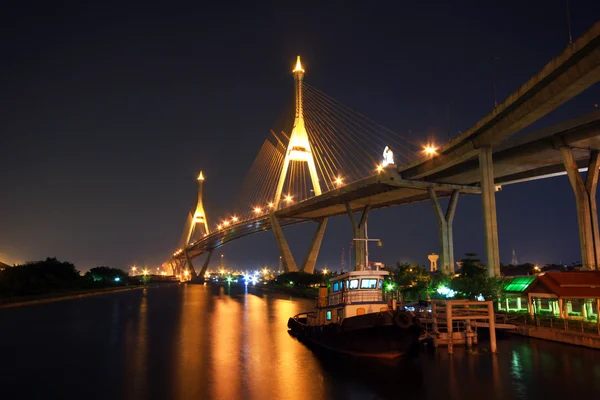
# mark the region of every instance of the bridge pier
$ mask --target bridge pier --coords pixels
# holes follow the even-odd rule
[[[210,249],[208,253],[206,258],[204,262],[201,270],[198,276],[203,280],[210,262],[213,251],[213,249]]]
[[[596,200],[596,193],[600,163],[599,160],[599,152],[596,150],[591,151],[586,178],[584,182],[578,168],[577,163],[573,155],[572,149],[565,147],[560,147],[561,157],[575,195],[582,260],[582,265],[587,268],[597,270],[600,264],[600,240],[598,228],[598,218]]]
[[[302,267],[302,271],[310,274],[314,273],[314,270],[320,249],[325,230],[327,224],[328,218],[323,218],[318,222],[319,224],[311,242],[305,261]]]
[[[270,219],[271,225],[280,254],[283,264],[285,272],[297,272],[298,270],[296,263],[289,247],[277,218],[274,214],[271,214]]]
[[[347,213],[351,222],[353,233],[353,239],[366,239],[366,224],[371,205],[366,205],[363,209],[360,221],[357,223],[349,203],[345,203]],[[358,271],[365,270],[369,266],[364,265],[366,257],[366,240],[353,240],[355,260],[355,270]]]
[[[174,276],[178,275],[176,273],[176,264],[173,263],[175,262],[169,261],[169,266],[171,267],[172,271],[172,275]]]
[[[191,278],[193,278],[197,276],[191,259],[188,254],[187,250],[184,250],[185,259],[187,264],[187,269],[189,270]]]
[[[453,227],[453,220],[459,195],[459,190],[453,190],[445,215],[443,212],[434,189],[433,187],[428,187],[428,192],[433,204],[438,224],[439,239],[440,245],[440,263],[443,274],[453,274],[455,269],[454,264]]]
[[[493,165],[492,152],[491,146],[484,146],[479,148],[479,166],[481,178],[481,192],[484,230],[487,261],[488,276],[500,276],[500,263],[498,237],[497,221],[495,197],[495,189]]]
[[[297,265],[283,232],[275,215],[273,213],[270,217],[271,224],[280,254],[280,259],[283,264],[285,272],[297,272],[298,270]],[[328,218],[319,219],[319,224],[311,242],[307,255],[301,270],[300,271],[313,274],[322,241],[327,223]]]

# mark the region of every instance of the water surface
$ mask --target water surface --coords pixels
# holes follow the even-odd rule
[[[445,350],[424,351],[417,357],[394,364],[358,361],[327,354],[316,354],[288,335],[286,326],[288,317],[311,307],[312,301],[273,294],[247,293],[241,288],[230,289],[198,285],[176,285],[169,287],[149,288],[52,303],[0,310],[0,398],[5,399],[318,399],[465,399],[598,398],[600,394],[600,351],[514,337],[498,342],[498,354],[490,354],[486,343],[482,342],[475,351],[458,348],[452,357]]]

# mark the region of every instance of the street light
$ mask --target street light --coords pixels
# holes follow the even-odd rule
[[[257,207],[256,207],[255,206],[254,211],[256,214],[262,213],[260,212],[262,211],[261,208]]]
[[[377,172],[380,173],[382,172],[384,168],[383,167],[382,165],[378,165],[377,168]]]
[[[290,202],[292,201],[292,196],[290,195],[288,195],[285,197],[285,201],[289,203]]]
[[[433,144],[429,144],[425,146],[423,152],[428,156],[433,156],[437,154],[437,149]]]
[[[323,274],[326,275],[328,272],[327,268],[324,268],[323,270]]]
[[[337,186],[337,187],[341,186],[341,185],[343,181],[341,177],[337,177],[335,181],[335,182]]]

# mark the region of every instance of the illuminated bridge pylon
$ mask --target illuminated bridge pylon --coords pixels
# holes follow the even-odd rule
[[[192,208],[188,215],[179,243],[177,252],[183,252],[185,257],[185,265],[186,263],[188,272],[195,277],[195,270],[186,249],[195,233],[200,237],[204,237],[210,234],[210,230],[203,204],[203,187],[204,177],[201,170],[197,179],[198,183],[198,196],[195,210]],[[208,255],[203,267],[201,274],[203,275],[206,270],[212,254],[212,250]],[[180,270],[184,265],[183,264],[179,266]]]
[[[310,141],[305,125],[303,110],[302,84],[305,71],[302,67],[300,57],[298,55],[296,65],[293,71],[295,84],[295,117],[293,127],[286,150],[282,168],[275,193],[273,212],[270,217],[271,224],[283,264],[286,272],[298,271],[297,265],[275,214],[279,207],[286,178],[291,162],[307,163],[310,179],[315,197],[322,194]],[[327,218],[323,218],[319,222],[318,228],[312,241],[305,261],[301,270],[308,273],[313,273],[327,222]],[[288,202],[291,197],[287,197]]]

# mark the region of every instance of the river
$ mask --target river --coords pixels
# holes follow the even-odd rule
[[[286,324],[289,317],[310,307],[313,301],[269,293],[246,293],[243,288],[224,288],[199,285],[174,285],[107,294],[72,300],[0,310],[0,399],[359,399],[519,399],[598,398],[600,394],[600,351],[517,337],[499,340],[497,354],[490,354],[486,343],[482,342],[474,352],[458,347],[452,357],[444,350],[424,350],[419,356],[406,359],[397,364],[357,361],[312,352],[288,334]]]

